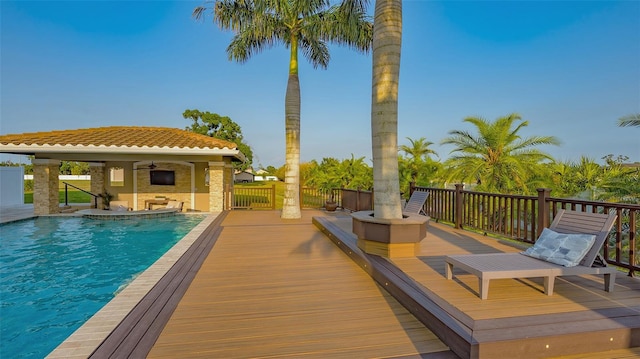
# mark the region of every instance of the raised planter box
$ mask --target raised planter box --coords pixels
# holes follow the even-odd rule
[[[426,237],[427,225],[430,219],[428,216],[416,215],[405,215],[403,219],[382,219],[373,217],[373,211],[361,211],[352,213],[352,231],[358,237],[357,246],[367,253],[388,257],[402,257],[415,256],[419,250],[419,242]]]

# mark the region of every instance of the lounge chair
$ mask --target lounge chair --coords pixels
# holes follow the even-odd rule
[[[184,202],[169,200],[165,208],[168,209],[177,209],[177,212],[181,212],[182,211],[183,203]]]
[[[127,201],[110,201],[110,210],[115,211],[131,211],[132,209],[133,208],[129,207],[129,202]]]
[[[445,270],[447,279],[453,279],[453,267],[459,268],[478,277],[479,287],[479,292],[481,299],[488,299],[489,281],[492,279],[544,277],[544,292],[551,297],[553,293],[555,277],[569,275],[604,274],[604,291],[613,292],[617,269],[606,266],[606,262],[599,255],[600,250],[603,246],[616,219],[617,214],[599,214],[561,210],[554,219],[547,233],[543,232],[534,246],[523,253],[508,253],[457,255],[445,257],[446,266]],[[562,234],[556,238],[579,239],[572,241],[567,240],[568,246],[560,245],[551,249],[549,245],[554,243],[553,234],[548,233]],[[582,249],[577,244],[584,238],[584,234],[591,235],[592,244],[585,243]],[[557,253],[549,257],[539,254],[544,252],[551,253]],[[573,255],[570,259],[574,263],[567,264],[566,259]],[[581,251],[586,254],[576,256]],[[575,264],[575,266],[565,266]]]
[[[429,194],[429,192],[423,191],[414,191],[411,196],[409,200],[405,206],[403,210],[403,215],[412,214],[419,214],[426,215],[423,209],[424,205]]]

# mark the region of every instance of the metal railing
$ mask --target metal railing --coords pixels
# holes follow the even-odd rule
[[[64,190],[64,194],[65,206],[68,206],[68,187],[71,187],[76,189],[93,197],[93,208],[97,208],[97,199],[101,196],[92,193],[76,186],[69,183],[63,181],[62,183],[65,185]]]

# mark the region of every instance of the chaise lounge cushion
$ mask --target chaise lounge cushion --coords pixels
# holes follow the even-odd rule
[[[582,259],[592,246],[597,236],[589,234],[575,234],[559,233],[549,229],[545,228],[533,246],[521,253],[529,256],[567,267],[573,267],[579,264]]]

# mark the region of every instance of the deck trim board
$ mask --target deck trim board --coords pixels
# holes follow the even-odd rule
[[[160,280],[131,311],[124,319],[93,352],[89,357],[94,358],[119,357],[128,357],[134,354],[144,356],[151,348],[185,291],[208,252],[213,246],[221,231],[220,225],[228,213],[223,212],[209,225],[190,247]]]
[[[365,253],[357,247],[355,235],[347,232],[335,224],[331,218],[321,217],[313,217],[313,223],[368,273],[395,298],[401,303],[415,316],[449,346],[454,353],[463,358],[471,355],[471,348],[465,344],[473,341],[472,332],[469,328],[430,300],[413,282],[410,278],[400,271],[389,270],[395,266],[389,266],[387,260],[378,256]]]
[[[451,317],[450,322],[469,327],[470,336],[452,336],[440,333],[438,328],[429,322],[434,316],[415,315],[435,332],[461,358],[487,358],[504,357],[535,358],[610,350],[624,350],[640,345],[640,294],[637,290],[640,283],[637,278],[618,277],[615,294],[602,291],[603,277],[592,274],[557,278],[555,296],[541,296],[543,278],[499,279],[492,281],[493,294],[491,299],[483,300],[475,294],[478,278],[473,274],[467,274],[463,267],[454,271],[461,274],[452,281],[447,280],[445,255],[462,255],[472,253],[496,253],[513,252],[512,256],[525,257],[518,253],[523,249],[482,236],[449,229],[445,225],[431,223],[426,240],[421,243],[421,253],[415,258],[389,260],[381,258],[367,261],[356,257],[355,262],[366,263],[371,267],[368,271],[377,281],[388,280],[392,283],[383,286],[415,314],[430,307],[414,308],[425,303],[436,304]],[[352,259],[358,251],[353,239],[348,221],[328,218],[314,218],[314,225],[323,227],[323,232],[342,249],[350,251]],[[386,277],[375,273],[378,269],[387,272]],[[421,296],[426,297],[424,301],[414,299]],[[566,343],[580,343],[580,345],[566,345]]]

